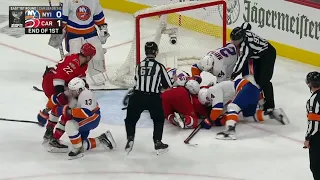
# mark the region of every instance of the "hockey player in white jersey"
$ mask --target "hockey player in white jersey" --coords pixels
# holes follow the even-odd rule
[[[110,131],[108,131],[95,138],[88,138],[90,131],[96,128],[99,124],[101,116],[99,107],[96,99],[92,91],[85,87],[85,83],[81,78],[77,78],[72,79],[68,84],[69,91],[72,97],[76,100],[74,107],[70,107],[71,105],[60,106],[57,111],[59,115],[67,115],[73,118],[67,121],[65,127],[65,131],[71,141],[73,150],[69,152],[69,156],[71,159],[75,158],[82,157],[84,150],[92,149],[102,145],[109,149],[113,149],[117,146],[115,142]],[[51,152],[55,152],[53,149]]]
[[[167,71],[170,78],[173,83],[173,87],[182,86],[184,86],[188,80],[191,76],[187,72],[180,70],[176,68],[167,68]]]
[[[192,75],[192,76],[196,75],[200,75],[203,70],[212,74],[217,78],[216,82],[219,83],[223,81],[230,80],[232,72],[237,60],[238,55],[236,46],[230,43],[225,46],[216,50],[208,52],[205,56],[200,59],[199,63],[192,65],[191,69]]]
[[[70,54],[79,53],[82,45],[87,42],[93,45],[96,49],[96,54],[93,58],[88,65],[88,74],[92,80],[96,85],[103,85],[107,79],[104,56],[105,50],[101,45],[106,43],[108,37],[110,36],[108,32],[108,26],[105,22],[105,17],[101,6],[98,0],[63,0],[62,6],[63,6],[62,20],[64,29],[63,30],[63,34],[59,35],[51,35],[49,42],[49,45],[55,48],[60,48],[63,40],[65,37],[65,43],[66,51],[70,53]]]
[[[263,121],[267,119],[275,119],[285,125],[289,123],[288,119],[282,110],[283,109],[278,109],[274,116],[265,115],[263,111],[257,108],[259,101],[263,100],[263,96],[259,86],[254,83],[252,83],[246,79],[239,79],[235,81],[224,81],[213,86],[208,89],[201,89],[198,95],[199,100],[203,104],[211,105],[212,109],[209,117],[202,122],[201,127],[208,129],[218,120],[220,122],[224,115],[225,118],[222,123],[226,126],[226,130],[217,134],[217,139],[236,139],[235,132],[235,126],[239,119],[240,112],[242,112],[242,116],[247,119],[253,118],[256,121]]]

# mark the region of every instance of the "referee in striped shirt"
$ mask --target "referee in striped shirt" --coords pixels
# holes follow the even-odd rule
[[[273,86],[271,82],[274,70],[274,66],[276,57],[276,49],[266,40],[260,37],[251,31],[251,25],[248,23],[243,23],[241,27],[237,27],[233,29],[230,35],[231,40],[233,44],[240,48],[240,55],[236,64],[232,75],[232,79],[236,78],[241,72],[243,77],[247,75],[254,75],[256,83],[260,86],[264,93],[265,98],[264,111],[271,114],[275,107],[274,98]]]
[[[320,73],[315,71],[308,73],[308,74],[306,78],[306,83],[310,89],[310,90],[312,94],[310,98],[307,102],[306,104],[306,108],[308,116],[308,127],[307,132],[305,137],[304,148],[308,148],[309,150],[310,169],[313,174],[314,180],[320,180],[320,125]]]
[[[127,115],[125,121],[126,130],[127,134],[127,143],[125,149],[128,153],[132,150],[134,141],[136,125],[139,119],[141,114],[144,110],[148,110],[152,119],[154,123],[153,139],[154,143],[155,150],[159,153],[159,151],[167,149],[169,145],[161,143],[162,138],[164,122],[164,113],[160,94],[162,89],[160,88],[167,89],[172,87],[172,83],[164,65],[155,60],[158,53],[158,45],[154,42],[147,42],[145,45],[145,51],[146,57],[140,64],[136,66],[135,79],[136,84],[133,90],[133,94],[129,97],[129,101],[127,111]]]

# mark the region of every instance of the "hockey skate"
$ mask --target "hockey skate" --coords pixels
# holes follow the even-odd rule
[[[286,125],[290,123],[288,118],[282,108],[278,108],[280,109],[274,109],[270,112],[269,116],[270,114],[270,118],[274,119],[281,123],[281,124]]]
[[[106,131],[108,132],[101,134],[98,138],[101,143],[105,149],[114,149],[116,148],[116,144],[112,135],[110,131]]]
[[[169,149],[167,148],[169,147],[168,144],[165,144],[160,141],[161,140],[156,140],[154,143],[154,145],[157,155],[160,155],[165,153],[168,152]]]
[[[43,137],[43,143],[41,144],[45,144],[49,142],[53,137],[53,128],[51,127],[47,127],[47,128]]]
[[[48,152],[55,153],[64,153],[68,152],[68,146],[61,143],[59,140],[52,138],[49,143],[50,147],[49,146]]]
[[[127,144],[126,142],[125,150],[127,153],[127,155],[132,151],[134,143],[134,138],[132,137],[128,137]]]
[[[223,140],[236,140],[236,137],[235,126],[227,126],[227,130],[222,132],[217,133],[216,139]]]
[[[69,152],[68,157],[69,155],[69,160],[71,160],[83,157],[84,155],[84,149],[82,145],[80,148],[76,148]]]
[[[181,127],[183,130],[185,127],[185,123],[182,118],[178,113],[174,112],[175,117],[173,118],[175,119],[173,119],[175,123]]]

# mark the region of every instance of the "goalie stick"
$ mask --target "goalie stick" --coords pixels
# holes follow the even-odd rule
[[[62,43],[59,48],[58,47],[60,54],[62,60],[64,57],[65,57],[63,48]],[[49,5],[51,8],[52,4],[51,0],[48,0]],[[61,6],[60,2],[59,5]]]
[[[104,91],[119,90],[128,90],[126,88],[114,89],[100,88],[98,89],[89,89],[92,91]],[[39,92],[43,92],[44,91],[36,86],[33,86],[33,89]]]
[[[11,119],[4,118],[0,118],[0,121],[5,121],[14,122],[29,123],[36,124],[40,125],[38,122],[25,120]]]

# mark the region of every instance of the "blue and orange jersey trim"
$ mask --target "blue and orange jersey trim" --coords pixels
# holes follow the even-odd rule
[[[99,115],[100,115],[100,108],[98,106],[93,110],[91,112],[91,110],[84,108],[74,108],[71,110],[71,114],[74,118],[81,119],[85,119],[90,117],[96,114]]]
[[[103,11],[100,12],[100,13],[93,16],[94,23],[99,26],[99,25],[103,25],[105,22],[105,17]]]
[[[191,67],[191,72],[192,76],[199,75],[200,77],[201,72],[202,72],[199,68],[197,64],[193,64]]]
[[[237,79],[234,84],[234,87],[237,94],[246,84],[247,84],[251,82],[245,79]]]
[[[66,32],[69,32],[75,34],[88,34],[96,31],[95,26],[95,22],[93,21],[86,25],[81,25],[70,20],[68,20],[67,23],[66,28]]]
[[[212,108],[210,114],[210,118],[213,122],[214,121],[220,117],[222,115],[223,111],[223,103],[222,102],[215,104]]]

